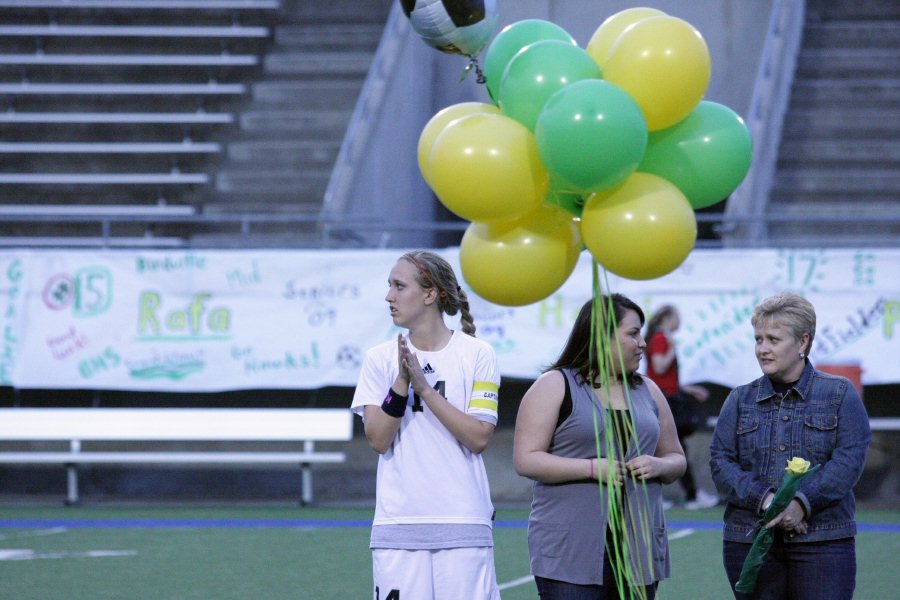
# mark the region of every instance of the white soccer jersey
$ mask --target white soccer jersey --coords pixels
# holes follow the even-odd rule
[[[391,448],[378,458],[376,508],[373,525],[416,524],[473,524],[490,526],[493,512],[487,476],[481,455],[473,453],[457,440],[428,408],[425,402],[415,396],[410,387],[407,409]],[[456,330],[445,348],[435,352],[419,351],[407,340],[411,350],[416,354],[428,382],[456,408],[477,418],[497,425],[499,376],[495,352],[489,344]],[[399,371],[397,341],[392,339],[367,351],[351,407],[354,412],[362,416],[366,405],[380,406]]]

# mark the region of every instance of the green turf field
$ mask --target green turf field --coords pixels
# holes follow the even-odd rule
[[[99,505],[66,508],[53,507],[0,506],[0,600],[275,600],[288,599],[341,600],[370,598],[371,565],[367,546],[372,509],[352,509],[242,506],[217,507],[183,506],[152,506],[132,507]],[[719,600],[731,598],[720,561],[720,509],[691,512],[675,509],[668,513],[674,577],[660,585],[659,600]],[[863,531],[857,540],[859,570],[856,599],[879,600],[896,597],[900,582],[897,558],[900,554],[900,514],[888,511],[863,511],[858,516]],[[526,509],[499,510],[495,532],[497,572],[504,600],[520,600],[537,598],[530,579],[524,526]]]

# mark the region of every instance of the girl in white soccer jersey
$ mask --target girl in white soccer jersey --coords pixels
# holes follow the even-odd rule
[[[371,536],[375,600],[499,600],[494,564],[492,531],[493,509],[486,472],[481,454],[491,439],[497,421],[499,374],[495,353],[490,345],[474,337],[475,329],[465,292],[459,287],[453,269],[444,259],[426,250],[405,253],[390,271],[387,301],[394,324],[408,332],[368,350],[350,408],[363,417],[366,436],[371,446],[380,454],[377,471],[376,506]],[[461,312],[461,331],[450,330],[444,322],[443,313],[454,315]]]

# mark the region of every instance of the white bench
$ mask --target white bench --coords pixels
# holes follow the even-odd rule
[[[0,413],[0,442],[65,442],[68,449],[57,451],[0,449],[0,464],[60,464],[67,468],[67,504],[78,504],[78,466],[88,464],[297,464],[301,471],[301,504],[307,504],[313,501],[311,465],[315,463],[343,463],[346,459],[345,453],[315,451],[315,441],[346,442],[352,439],[352,413],[345,409],[102,408],[1,408]],[[270,450],[166,450],[150,451],[141,448],[141,442],[295,442],[301,444],[299,449],[290,451]],[[103,450],[90,448],[91,442],[118,442],[117,446],[134,445],[134,450]]]

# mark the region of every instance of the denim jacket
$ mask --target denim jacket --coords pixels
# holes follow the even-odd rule
[[[734,389],[727,398],[719,416],[711,445],[710,467],[713,480],[726,502],[723,531],[725,540],[750,543],[760,524],[762,505],[767,493],[778,489],[789,459],[799,456],[822,468],[804,479],[795,498],[803,504],[809,531],[802,535],[791,533],[784,536],[788,542],[811,542],[851,537],[856,535],[854,486],[861,475],[871,434],[868,417],[858,393],[848,379],[816,370],[807,359],[801,379],[782,397],[775,392],[767,375]]]

